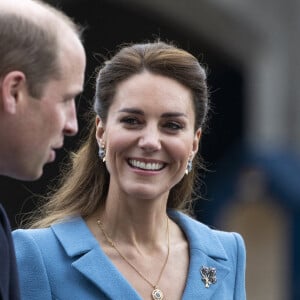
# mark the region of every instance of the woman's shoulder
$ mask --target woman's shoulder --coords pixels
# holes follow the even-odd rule
[[[38,253],[43,256],[45,260],[62,252],[66,253],[70,256],[75,256],[90,250],[98,245],[95,238],[89,229],[83,218],[79,216],[70,217],[61,222],[56,223],[47,228],[33,229],[18,229],[13,232],[13,237],[17,256],[21,255],[26,256],[27,253]]]
[[[241,234],[237,232],[225,231],[211,228],[210,230],[212,230],[217,237],[222,241],[222,244],[228,247],[233,244],[239,245],[237,246],[239,247],[244,247],[244,242],[243,238]]]
[[[234,253],[235,256],[238,252],[241,254],[245,252],[245,246],[243,238],[239,233],[220,230],[207,225],[192,217],[180,212],[176,211],[171,211],[169,215],[182,229],[185,233],[189,241],[191,246],[199,247],[203,248],[214,247],[222,247],[227,254]]]
[[[52,234],[51,231],[50,227],[46,227],[48,228],[27,229],[17,229],[12,232],[12,235],[15,243],[19,241],[20,240],[32,240],[42,238],[48,236]]]
[[[13,237],[16,249],[21,245],[23,247],[30,244],[39,244],[37,245],[47,244],[51,243],[55,237],[55,231],[57,227],[59,231],[70,227],[70,223],[75,223],[75,222],[79,223],[84,221],[79,217],[72,217],[44,228],[24,229],[17,229],[12,232]]]
[[[13,231],[12,234],[15,248],[17,256],[18,258],[19,253],[26,253],[26,254],[30,252],[33,253],[39,248],[43,248],[44,245],[49,245],[54,242],[54,237],[53,232],[50,227],[46,227],[48,228],[30,229],[18,229]]]

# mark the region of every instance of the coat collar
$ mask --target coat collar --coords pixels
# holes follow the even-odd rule
[[[214,293],[218,290],[226,276],[229,274],[230,270],[226,265],[228,261],[228,257],[221,242],[217,236],[215,231],[211,229],[207,226],[183,214],[176,211],[171,211],[167,213],[182,229],[184,231],[189,242],[190,254],[190,264],[187,282],[182,299],[212,299]],[[202,267],[216,268],[216,276],[217,282],[211,285],[207,288],[202,280],[201,271]]]
[[[68,255],[73,258],[72,266],[99,288],[111,299],[120,299],[120,290],[125,297],[125,298],[135,300],[141,299],[125,278],[120,273],[105,254],[84,221],[81,217],[76,217],[65,222],[56,224],[51,226],[53,231]]]
[[[228,260],[227,255],[219,239],[212,229],[205,225],[189,217],[184,214],[174,210],[169,210],[168,214],[170,218],[179,225],[184,232],[189,242],[190,250],[198,250],[202,252],[206,255],[215,259]]]
[[[52,229],[58,239],[68,255],[74,259],[72,265],[76,269],[102,290],[106,295],[112,299],[118,299],[120,296],[120,291],[122,291],[122,297],[136,300],[141,299],[125,278],[120,273],[107,257],[92,234],[84,221],[81,217],[76,217],[65,222],[53,225]],[[186,287],[184,292],[183,299],[211,299],[212,295],[218,288],[231,269],[225,266],[228,258],[220,241],[214,232],[206,226],[192,219],[181,213],[174,211],[169,211],[168,214],[182,229],[185,233],[189,242],[190,250],[190,264]],[[200,271],[203,266],[216,268],[217,272],[217,282],[206,288],[202,280]]]

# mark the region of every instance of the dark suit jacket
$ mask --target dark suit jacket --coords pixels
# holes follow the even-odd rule
[[[14,247],[12,241],[11,234],[11,230],[7,216],[4,209],[0,203],[0,300],[15,300],[20,299],[19,295],[19,291],[17,271],[15,257]]]

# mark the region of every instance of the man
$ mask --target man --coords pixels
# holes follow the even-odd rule
[[[0,174],[22,180],[36,180],[42,175],[44,165],[55,160],[56,150],[63,146],[64,136],[70,136],[76,134],[78,130],[75,103],[75,97],[82,91],[84,79],[85,65],[85,53],[80,38],[80,33],[74,23],[61,12],[44,3],[33,0],[0,0]],[[13,245],[11,239],[9,222],[3,208],[0,203],[0,300],[19,299],[16,268]]]

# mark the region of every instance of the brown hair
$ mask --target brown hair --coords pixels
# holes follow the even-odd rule
[[[81,33],[81,29],[75,25],[71,19],[58,10],[45,3],[37,1],[28,1],[28,6],[38,7],[33,16],[29,13],[20,9],[7,9],[9,3],[0,8],[0,39],[1,43],[0,50],[0,79],[10,72],[17,70],[25,74],[29,92],[33,97],[38,98],[41,96],[44,85],[50,79],[60,79],[60,74],[59,47],[62,39],[58,33],[58,26],[62,25],[75,33],[80,40]]]
[[[145,70],[174,79],[190,89],[192,93],[195,112],[195,130],[203,126],[205,121],[208,109],[208,95],[205,71],[196,58],[189,53],[170,44],[159,41],[153,43],[139,44],[123,47],[112,59],[105,62],[98,74],[96,82],[96,90],[94,104],[94,112],[91,112],[91,127],[90,134],[77,153],[73,154],[71,168],[63,177],[63,182],[61,186],[46,204],[42,217],[31,227],[45,227],[66,217],[78,214],[85,217],[93,213],[98,206],[105,203],[110,179],[105,164],[98,156],[98,146],[95,136],[95,116],[99,115],[104,124],[107,119],[108,112],[113,100],[118,85],[126,79]],[[193,187],[195,180],[195,168],[170,190],[167,207],[180,210],[190,209]],[[193,163],[195,167],[197,158],[195,158]]]

